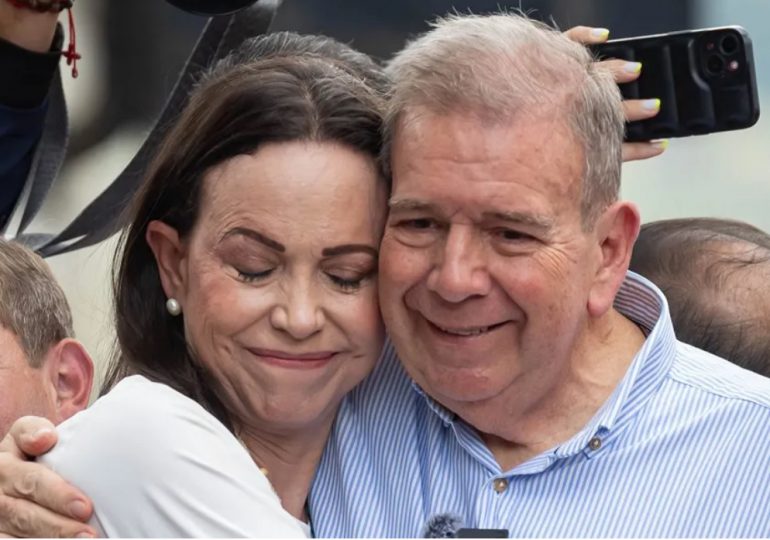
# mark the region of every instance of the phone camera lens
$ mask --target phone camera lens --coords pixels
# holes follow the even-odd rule
[[[725,54],[729,55],[734,53],[738,50],[739,42],[736,36],[732,34],[728,34],[723,37],[720,42],[720,50]]]
[[[718,54],[714,54],[708,57],[706,65],[707,71],[712,75],[716,75],[720,74],[723,70],[725,65],[724,61]]]

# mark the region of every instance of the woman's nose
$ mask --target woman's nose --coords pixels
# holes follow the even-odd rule
[[[322,329],[325,322],[324,313],[320,303],[316,301],[312,292],[303,286],[301,289],[295,288],[284,300],[274,307],[271,313],[271,323],[275,328],[285,332],[297,340],[307,339]]]

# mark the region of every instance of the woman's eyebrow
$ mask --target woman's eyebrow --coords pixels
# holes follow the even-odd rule
[[[262,244],[269,248],[282,253],[286,251],[286,249],[284,245],[269,237],[252,229],[241,227],[237,227],[230,230],[224,235],[223,239],[228,237],[237,235],[246,237]]]
[[[363,252],[371,255],[377,259],[378,254],[378,250],[372,246],[364,244],[347,244],[324,248],[322,251],[322,256],[329,257],[353,253]]]

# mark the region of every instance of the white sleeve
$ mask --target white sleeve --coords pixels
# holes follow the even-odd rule
[[[62,424],[58,429],[59,442],[54,449],[40,460],[88,495],[93,500],[95,511],[92,524],[108,537],[302,537],[306,535],[296,520],[283,509],[269,482],[234,436],[219,422],[198,404],[168,387],[134,375],[124,380],[91,407]]]

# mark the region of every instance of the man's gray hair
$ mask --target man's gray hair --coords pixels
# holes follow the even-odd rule
[[[492,15],[451,15],[434,22],[431,30],[410,43],[390,61],[387,71],[392,83],[390,102],[386,117],[383,163],[389,164],[393,136],[398,123],[411,111],[420,109],[439,114],[458,112],[474,114],[485,120],[507,121],[522,114],[564,114],[568,123],[584,150],[585,164],[583,176],[581,209],[584,228],[590,229],[599,213],[619,198],[621,150],[624,129],[624,118],[620,93],[610,73],[599,65],[587,49],[554,29],[519,14],[501,13]]]
[[[30,365],[37,368],[41,365],[48,350],[62,339],[73,336],[72,315],[64,293],[48,266],[42,258],[22,245],[13,242],[0,239],[0,324],[15,334],[28,358]]]

